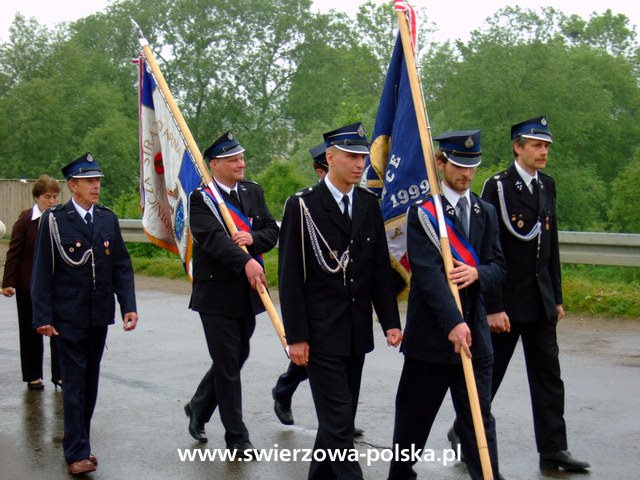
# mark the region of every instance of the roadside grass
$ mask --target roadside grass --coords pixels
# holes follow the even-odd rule
[[[563,291],[565,311],[569,313],[636,319],[640,319],[640,268],[585,265],[563,265],[562,269],[563,277]]]
[[[570,265],[562,265],[564,305],[566,313],[635,319],[640,319],[640,268],[585,265]],[[149,244],[128,244],[135,272],[142,275],[187,280],[181,261],[177,256]],[[270,289],[277,289],[277,250],[273,250],[264,256],[267,278]]]
[[[177,255],[155,246],[149,243],[127,243],[127,248],[131,257],[135,274],[164,278],[188,280],[180,258]]]
[[[135,243],[128,243],[127,245],[131,258],[135,274],[157,277],[188,280],[182,262],[178,256],[172,253],[166,251],[151,244]],[[267,253],[264,258],[267,280],[269,288],[277,288],[277,250]]]

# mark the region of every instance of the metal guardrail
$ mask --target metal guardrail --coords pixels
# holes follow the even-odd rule
[[[561,263],[573,263],[603,265],[640,267],[640,234],[626,234],[591,232],[583,232],[559,231],[560,255]]]
[[[561,263],[640,267],[640,234],[624,234],[587,232],[559,231],[560,255]],[[122,219],[120,224],[124,240],[128,242],[150,243],[143,231],[141,220]]]
[[[142,243],[151,243],[150,241],[144,232],[141,220],[137,219],[119,219],[120,226],[122,235],[125,242]]]

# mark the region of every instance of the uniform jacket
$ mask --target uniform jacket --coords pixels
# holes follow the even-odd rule
[[[238,182],[238,192],[244,215],[252,220],[253,245],[248,248],[248,254],[231,241],[225,227],[219,222],[203,199],[203,191],[202,186],[191,193],[189,203],[189,218],[191,233],[193,237],[193,281],[190,308],[198,312],[238,317],[263,312],[264,307],[257,293],[251,288],[244,271],[245,264],[255,255],[266,253],[274,247],[277,242],[279,229],[275,220],[267,209],[262,188],[253,181]],[[236,204],[227,193],[220,191],[225,203]]]
[[[474,357],[478,358],[493,354],[483,297],[488,292],[501,288],[505,275],[505,263],[500,246],[497,216],[492,206],[471,193],[469,232],[469,241],[478,256],[479,262],[477,266],[479,280],[459,292],[464,316],[460,313],[446,280],[442,255],[427,235],[418,216],[418,206],[414,205],[408,210],[407,249],[411,271],[411,279],[406,324],[402,349],[405,355],[422,361],[447,364],[460,363],[460,355],[455,354],[453,345],[447,338],[450,331],[465,320],[471,331],[472,344],[471,350]],[[442,202],[445,215],[454,221],[459,232],[463,231],[453,208],[443,195]]]
[[[39,219],[32,220],[33,208],[30,208],[21,212],[17,220],[13,226],[9,248],[7,252],[2,284],[3,287],[13,287],[26,291],[30,290],[31,276],[33,265],[33,257],[38,229]]]
[[[324,181],[320,182],[290,197],[286,203],[282,222],[279,249],[279,279],[280,301],[287,341],[289,344],[307,340],[312,351],[323,354],[344,356],[365,354],[373,349],[372,304],[375,309],[384,332],[392,328],[400,328],[397,302],[393,291],[389,255],[383,221],[376,196],[358,187],[353,191],[352,222],[350,231],[338,205]],[[340,256],[348,247],[350,256],[346,277],[341,273],[327,273],[321,267],[312,248],[306,222],[301,225],[300,199],[305,202],[318,229],[329,245]],[[330,258],[327,248],[322,244],[322,254],[331,268],[336,266],[336,261]]]
[[[538,204],[518,173],[514,165],[485,181],[482,198],[494,205],[500,218],[500,236],[502,248],[507,262],[507,276],[503,289],[497,290],[487,297],[487,306],[489,314],[506,310],[511,322],[529,322],[544,318],[551,319],[557,317],[556,305],[562,304],[561,277],[556,210],[556,195],[555,184],[552,177],[538,171],[539,185]],[[517,238],[504,226],[509,223],[518,234],[527,234],[539,219],[541,223],[541,235],[529,241],[524,241]],[[499,181],[503,187],[506,212],[501,210],[497,187]]]
[[[59,205],[48,210],[43,215],[37,239],[31,289],[35,327],[46,325],[63,325],[81,330],[94,326],[104,326],[114,323],[115,307],[114,293],[118,299],[122,314],[136,311],[133,271],[129,255],[121,235],[118,219],[112,211],[100,205],[93,205],[93,236],[90,235],[90,228],[80,216],[70,200],[67,204]],[[72,266],[65,262],[50,234],[50,215],[57,221],[61,248],[72,262],[78,262],[86,251],[93,247],[95,266],[95,290],[91,257],[83,266]]]

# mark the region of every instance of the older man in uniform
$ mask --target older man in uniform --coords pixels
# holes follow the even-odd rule
[[[562,296],[556,209],[556,188],[552,177],[542,172],[547,163],[552,136],[545,116],[528,119],[511,127],[512,146],[515,160],[512,166],[487,180],[483,189],[482,198],[494,205],[500,216],[500,238],[507,264],[507,277],[503,287],[487,293],[486,298],[488,315],[495,355],[492,392],[494,397],[504,376],[518,340],[522,339],[533,410],[534,427],[541,468],[562,468],[568,470],[582,470],[590,467],[587,462],[576,459],[567,450],[567,440],[564,416],[564,385],[561,378],[556,330],[557,323],[564,315]]]
[[[185,404],[185,412],[189,418],[188,430],[194,439],[200,442],[207,442],[204,426],[218,407],[225,432],[225,440],[228,449],[250,459],[254,448],[243,420],[242,407],[241,368],[249,356],[249,342],[255,328],[255,316],[265,309],[255,289],[267,287],[261,256],[277,244],[279,230],[276,222],[267,209],[262,188],[254,182],[244,180],[245,164],[244,149],[230,131],[226,132],[205,151],[203,157],[209,163],[215,183],[238,228],[237,232],[230,235],[221,217],[211,191],[202,186],[191,193],[189,203],[189,219],[193,242],[193,283],[190,307],[200,315],[209,352],[213,363],[202,379],[189,403]]]
[[[323,134],[329,171],[322,181],[290,197],[285,204],[279,248],[279,285],[281,309],[292,361],[298,365],[306,366],[318,419],[318,429],[314,450],[339,450],[344,453],[353,448],[354,425],[365,354],[373,349],[372,304],[376,311],[389,345],[397,346],[401,340],[399,313],[391,282],[391,269],[383,221],[376,196],[355,185],[359,183],[364,167],[364,157],[369,152],[367,139],[361,124],[355,123]],[[362,470],[356,459],[317,461],[315,454],[309,472],[309,479],[362,479]]]
[[[402,348],[405,358],[397,393],[393,442],[400,450],[423,449],[440,406],[449,388],[457,415],[462,446],[471,479],[483,479],[466,384],[460,355],[473,356],[473,366],[479,400],[494,478],[502,478],[499,474],[495,422],[491,413],[491,381],[493,354],[482,294],[500,287],[505,275],[505,265],[499,242],[498,222],[495,209],[470,191],[470,186],[481,159],[480,130],[448,132],[434,139],[441,144],[436,154],[437,165],[442,174],[442,204],[455,265],[450,274],[451,280],[459,289],[462,312],[458,309],[445,275],[434,200],[429,198],[419,205],[411,206],[408,212],[407,248],[412,273],[404,338]],[[404,480],[418,477],[412,467],[416,459],[395,458],[390,465],[389,480]]]
[[[126,332],[135,329],[137,321],[133,268],[121,234],[118,219],[110,210],[98,204],[102,173],[97,161],[88,153],[61,169],[73,196],[68,203],[51,208],[43,214],[37,240],[31,289],[32,295],[34,326],[39,334],[56,337],[63,379],[64,432],[63,447],[69,473],[76,475],[94,471],[98,462],[92,451],[90,440],[90,425],[97,397],[100,363],[104,348],[108,325],[114,323],[115,307],[114,293],[118,300]]]

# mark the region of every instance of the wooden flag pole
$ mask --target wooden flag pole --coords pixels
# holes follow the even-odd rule
[[[228,230],[232,234],[238,230],[222,198],[204,161],[200,151],[183,117],[159,68],[152,51],[140,28],[135,21],[131,20],[138,37],[145,58],[176,123],[195,162],[195,166],[202,180],[211,190],[214,194],[222,217]],[[262,284],[258,283],[257,290],[282,345],[288,357],[287,344],[282,323],[266,289]],[[240,246],[244,251],[248,253],[247,247]]]
[[[462,314],[461,302],[457,286],[453,283],[450,277],[450,272],[453,268],[453,261],[448,237],[446,230],[444,216],[441,201],[441,191],[435,165],[435,159],[432,146],[432,138],[420,81],[418,77],[410,31],[405,13],[401,11],[396,11],[411,89],[428,177],[430,191],[435,203],[438,223],[440,227],[440,237],[443,262],[448,284],[458,308]],[[462,351],[460,352],[467,389],[482,469],[484,480],[493,480],[493,475],[479,401],[473,368],[471,359]]]

